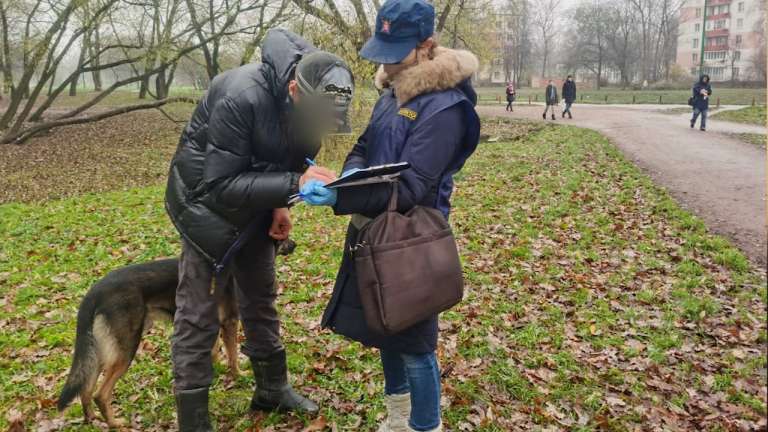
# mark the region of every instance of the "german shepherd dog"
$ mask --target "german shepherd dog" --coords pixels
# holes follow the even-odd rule
[[[57,403],[59,411],[63,411],[76,396],[80,396],[86,423],[95,417],[90,401],[94,400],[110,428],[123,427],[123,422],[116,418],[111,405],[115,384],[127,371],[136,353],[143,336],[151,327],[155,320],[172,320],[176,309],[175,294],[178,283],[179,261],[177,257],[123,267],[112,271],[93,285],[82,300],[78,311],[75,343],[72,366]],[[239,316],[234,292],[231,283],[215,291],[219,301],[220,336],[226,351],[231,376],[238,375],[237,333]],[[276,252],[280,255],[290,255],[297,245],[289,239],[278,243]],[[93,395],[99,376],[103,373],[104,377],[98,391]],[[213,351],[215,359],[219,349],[218,341]]]

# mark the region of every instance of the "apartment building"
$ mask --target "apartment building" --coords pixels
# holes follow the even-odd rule
[[[745,80],[755,79],[753,62],[761,47],[761,29],[764,24],[765,14],[764,0],[706,0],[706,23],[704,19],[705,0],[687,0],[680,11],[679,28],[676,62],[693,76],[699,75],[703,54],[703,72],[711,76],[712,81]]]

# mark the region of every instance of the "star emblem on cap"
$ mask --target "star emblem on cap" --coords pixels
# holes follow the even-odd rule
[[[382,20],[382,25],[381,32],[389,34],[390,32],[390,21],[388,20]]]

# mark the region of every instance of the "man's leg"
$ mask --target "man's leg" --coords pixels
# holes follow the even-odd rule
[[[694,108],[693,111],[692,118],[690,122],[690,127],[693,128],[694,128],[699,112],[698,108]]]
[[[702,131],[706,130],[706,126],[707,114],[708,110],[706,109],[701,111],[701,119],[700,128]]]
[[[182,241],[182,251],[179,263],[179,280],[176,292],[176,308],[172,341],[172,358],[179,427],[180,431],[212,431],[208,415],[208,389],[212,381],[213,375],[211,352],[219,333],[219,324],[217,303],[210,291],[212,280],[212,265],[190,245],[186,241]]]
[[[280,323],[275,303],[277,294],[274,267],[276,244],[267,234],[271,218],[267,217],[265,222],[237,255],[234,260],[233,276],[235,281],[239,309],[246,339],[241,351],[251,359],[256,383],[256,388],[251,405],[251,409],[315,412],[319,409],[314,403],[296,393],[288,383],[286,354],[280,339]]]

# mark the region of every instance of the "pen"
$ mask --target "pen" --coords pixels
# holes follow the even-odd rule
[[[309,158],[305,158],[305,162],[310,166],[316,166],[316,164],[313,160]]]

